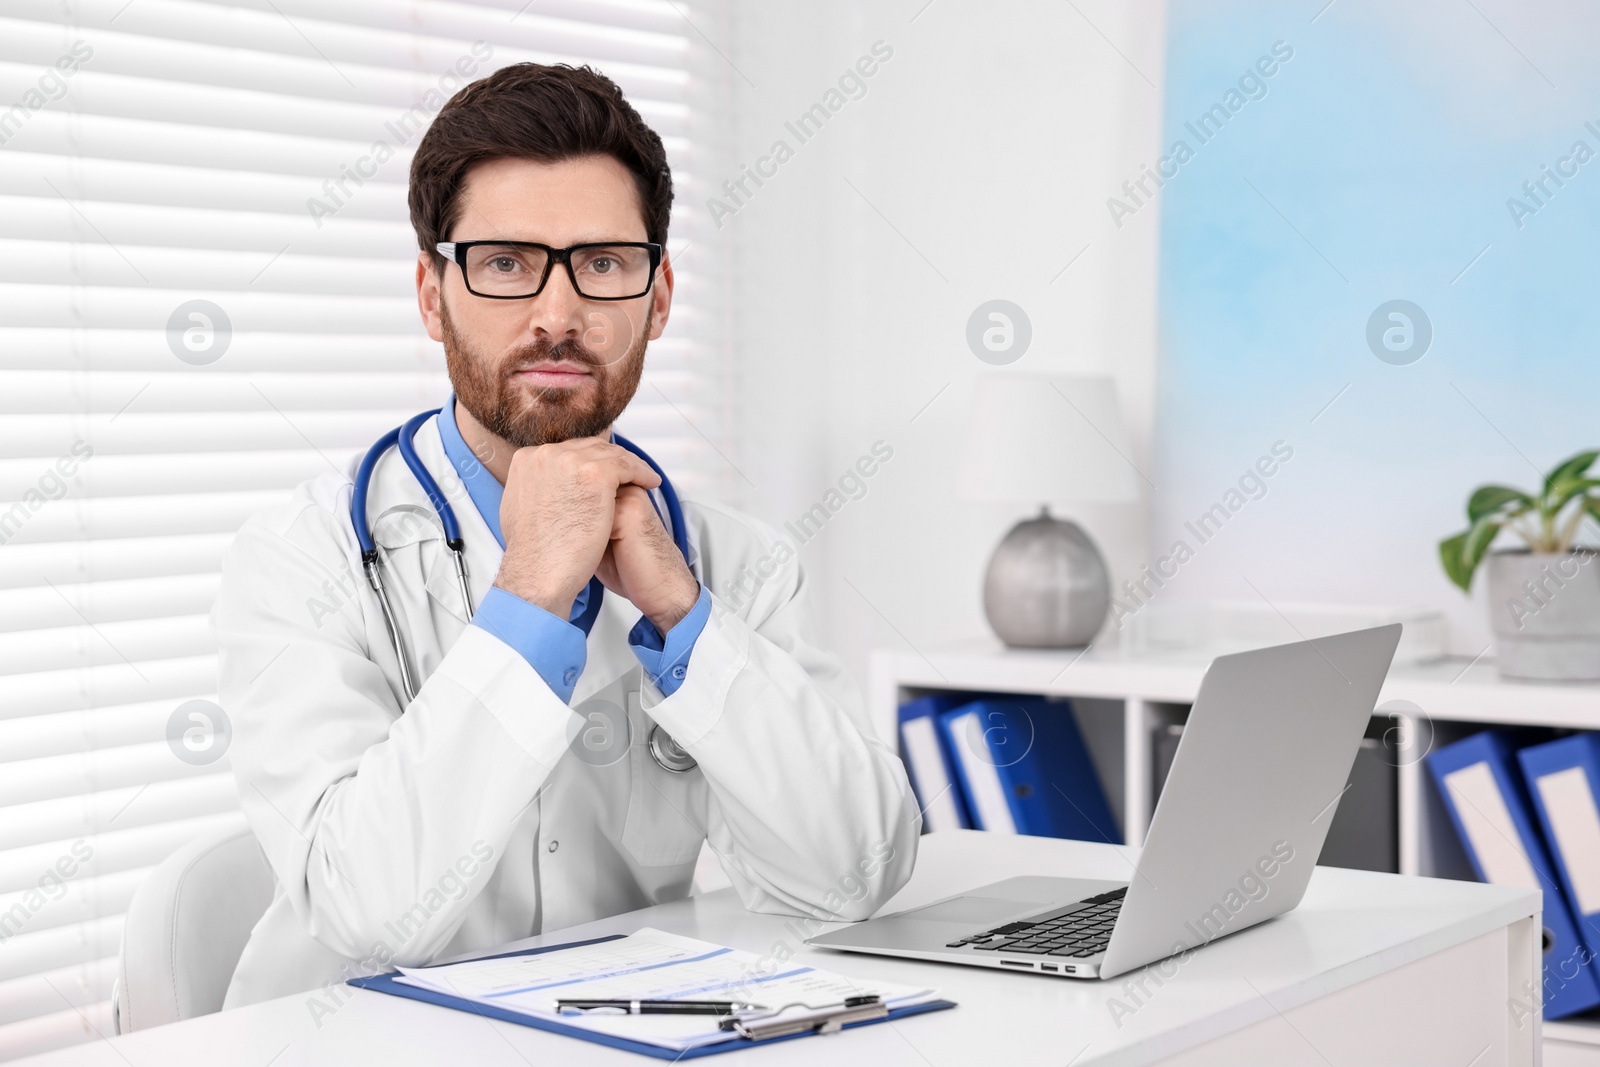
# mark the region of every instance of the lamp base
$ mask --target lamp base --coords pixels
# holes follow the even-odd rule
[[[1110,606],[1110,579],[1103,557],[1087,534],[1075,523],[1051,517],[1046,509],[1040,516],[1017,523],[997,546],[988,565],[984,585],[984,607],[990,626],[1006,645],[1021,648],[1070,648],[1086,646],[1100,630]]]

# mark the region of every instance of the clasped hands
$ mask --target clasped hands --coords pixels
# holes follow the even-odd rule
[[[647,495],[662,479],[641,458],[603,438],[590,437],[519,449],[512,458],[499,515],[506,548],[494,584],[566,621],[576,597],[593,576],[639,609],[663,637],[691,610],[699,597],[699,585]]]

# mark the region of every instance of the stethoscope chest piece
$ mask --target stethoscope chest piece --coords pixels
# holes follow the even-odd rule
[[[674,773],[685,773],[697,767],[697,760],[678,744],[660,725],[655,724],[648,735],[648,746],[650,754],[657,764],[667,771]]]

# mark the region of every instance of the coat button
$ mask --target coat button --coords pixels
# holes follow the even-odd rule
[[[551,840],[548,846],[548,852],[553,853],[559,849],[559,840]]]
[[[681,681],[686,677],[686,666],[681,664],[673,667],[671,673],[672,677],[676,680]]]
[[[578,669],[574,667],[569,667],[562,675],[563,681],[565,685],[570,686],[574,685],[579,675]]]

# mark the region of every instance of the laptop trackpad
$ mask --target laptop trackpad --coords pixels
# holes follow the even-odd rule
[[[995,897],[975,896],[964,896],[910,911],[898,917],[961,923],[982,924],[994,922],[1017,914],[1040,909],[1048,905],[1049,901],[1036,903]]]

